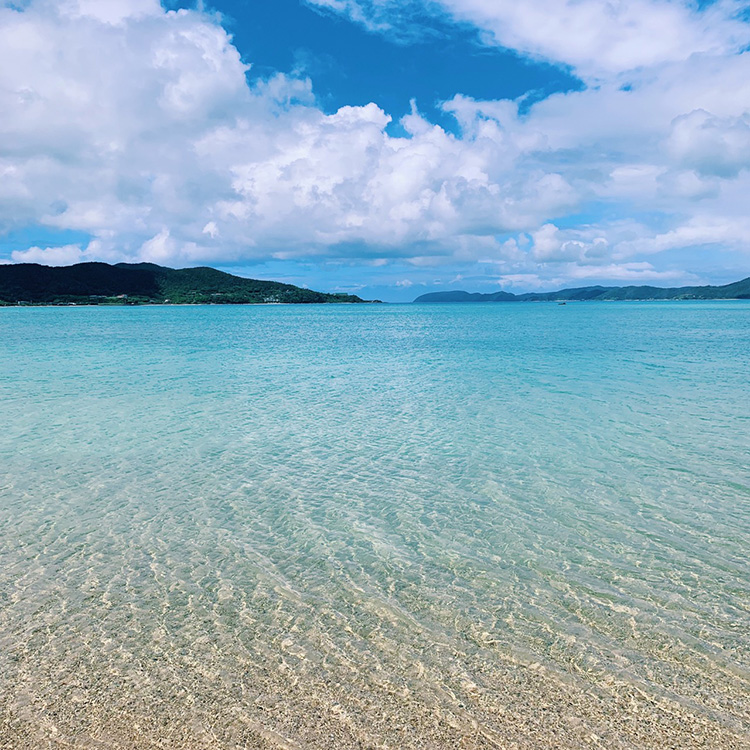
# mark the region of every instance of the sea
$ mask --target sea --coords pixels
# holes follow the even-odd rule
[[[79,307],[0,308],[0,748],[21,748],[287,748],[750,749],[750,301],[671,302]]]

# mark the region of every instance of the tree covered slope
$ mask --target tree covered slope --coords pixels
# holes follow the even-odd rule
[[[36,264],[18,264],[0,265],[0,304],[68,304],[126,304],[155,302],[180,304],[215,303],[231,304],[252,303],[297,303],[364,302],[359,297],[352,295],[322,293],[278,282],[242,278],[207,267],[176,270],[148,263],[110,265],[105,263],[91,262],[65,267],[49,267]]]
[[[627,300],[700,300],[723,299],[750,299],[750,277],[724,286],[705,286],[670,288],[647,286],[608,287],[596,286],[568,289],[546,293],[531,293],[516,295],[505,292],[497,292],[489,294],[469,293],[462,291],[436,292],[423,295],[413,301],[417,303],[524,301],[586,301],[591,300],[604,301]]]

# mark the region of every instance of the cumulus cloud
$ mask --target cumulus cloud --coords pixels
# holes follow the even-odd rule
[[[153,5],[109,2],[100,6],[72,0],[56,9],[42,1],[22,11],[4,8],[0,28],[0,103],[7,115],[0,125],[4,145],[0,167],[5,175],[0,221],[5,227],[32,222],[90,232],[106,247],[118,247],[125,256],[154,260],[214,258],[219,253],[228,258],[335,254],[335,247],[383,247],[382,255],[413,254],[414,243],[427,243],[437,255],[451,252],[449,245],[460,237],[484,236],[534,225],[546,216],[566,210],[577,201],[576,191],[559,172],[535,169],[508,174],[521,146],[508,141],[497,122],[460,139],[423,119],[416,109],[402,121],[409,137],[395,138],[385,132],[391,118],[374,103],[326,114],[316,106],[309,81],[277,75],[251,89],[245,79],[246,68],[226,32],[212,17],[196,12],[155,12]]]
[[[42,248],[37,246],[31,247],[23,251],[14,251],[11,256],[12,261],[19,263],[36,263],[51,266],[62,266],[69,265],[80,262],[84,259],[84,252],[80,245],[73,244],[64,246]]]
[[[692,217],[676,227],[660,233],[644,233],[631,239],[626,239],[618,244],[616,252],[617,257],[624,258],[642,255],[651,255],[670,250],[699,247],[733,247],[745,250],[750,246],[750,219],[745,215],[731,217],[702,214]]]
[[[598,83],[582,91],[554,95],[521,112],[518,101],[476,101],[459,93],[443,106],[459,125],[453,134],[428,121],[415,107],[401,122],[403,137],[389,135],[390,116],[375,103],[326,113],[317,105],[311,80],[279,74],[250,86],[246,66],[218,18],[199,11],[165,11],[153,0],[32,0],[22,8],[0,5],[0,232],[31,225],[88,232],[94,239],[88,247],[31,248],[14,254],[12,259],[51,263],[83,259],[148,260],[162,263],[243,262],[254,259],[322,259],[381,265],[401,260],[416,268],[432,268],[443,263],[497,263],[507,278],[532,278],[543,265],[555,279],[592,273],[613,278],[659,278],[643,257],[682,247],[747,247],[746,196],[750,186],[750,53],[736,52],[748,28],[722,0],[701,11],[687,5],[646,0],[613,4],[592,0],[519,6],[486,0],[440,0],[453,17],[476,24],[489,41],[566,63]],[[389,1],[326,0],[326,6],[380,29],[394,23]],[[607,218],[564,220],[592,207]],[[658,222],[631,219],[659,212]],[[413,16],[418,4],[401,6]]]
[[[586,78],[594,78],[686,59],[697,53],[724,53],[740,49],[748,40],[748,27],[734,18],[737,8],[732,3],[718,2],[698,11],[694,4],[670,0],[623,0],[614,3],[606,0],[538,0],[532,3],[518,3],[511,0],[440,0],[455,17],[475,23],[497,44],[571,66]]]
[[[745,112],[739,117],[718,117],[702,109],[674,118],[668,144],[670,151],[679,165],[703,175],[722,177],[736,177],[741,170],[750,168],[750,113]]]

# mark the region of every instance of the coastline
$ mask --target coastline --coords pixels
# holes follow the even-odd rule
[[[7,308],[15,309],[20,308],[138,308],[165,307],[170,308],[193,307],[213,307],[222,308],[245,307],[322,307],[337,306],[358,307],[374,305],[382,305],[397,306],[423,304],[415,302],[389,302],[382,300],[368,300],[359,303],[345,302],[312,302],[294,303],[290,302],[200,303],[167,303],[155,302],[132,304],[89,304],[79,303],[43,304],[0,304],[0,310]],[[510,305],[527,304],[558,305],[564,301],[567,305],[590,304],[615,304],[624,303],[631,304],[654,303],[713,303],[732,302],[749,303],[749,298],[708,298],[706,299],[641,299],[567,300],[533,300],[517,302],[506,301],[484,302],[447,302],[425,303],[432,307],[479,305]]]

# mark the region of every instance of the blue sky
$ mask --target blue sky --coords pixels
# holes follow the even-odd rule
[[[296,0],[275,0],[271,2],[256,0],[231,0],[213,4],[243,57],[251,66],[249,80],[268,77],[277,72],[311,76],[319,105],[329,114],[346,105],[363,105],[374,102],[394,118],[390,132],[401,135],[397,120],[410,112],[410,102],[414,99],[428,119],[455,131],[455,120],[440,109],[439,103],[450,99],[459,92],[478,99],[516,98],[525,96],[538,99],[555,92],[580,88],[582,84],[569,70],[540,61],[533,61],[510,50],[481,44],[477,30],[469,25],[458,25],[424,14],[419,17],[420,30],[414,37],[374,33],[330,11]],[[194,3],[173,3],[169,7],[192,8]]]
[[[741,4],[726,1],[698,5],[666,0],[541,0],[528,7],[505,0],[220,0],[213,5],[153,0],[28,0],[22,4],[0,1],[0,247],[0,262],[152,261],[174,266],[211,265],[242,274],[403,302],[436,288],[523,291],[603,283],[673,285],[728,282],[750,274],[750,82],[750,33]]]

